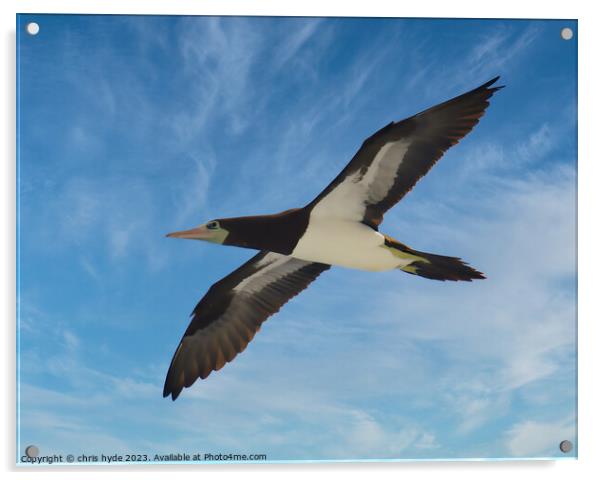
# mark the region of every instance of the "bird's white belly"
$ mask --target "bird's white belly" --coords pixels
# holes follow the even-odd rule
[[[321,220],[310,217],[310,221],[306,231],[299,241],[291,255],[303,260],[323,263],[362,270],[379,271],[395,269],[410,262],[393,255],[389,249],[384,247],[384,236],[371,228],[360,223],[340,220]]]

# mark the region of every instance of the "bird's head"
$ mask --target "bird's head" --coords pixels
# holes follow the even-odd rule
[[[226,238],[229,234],[229,231],[222,226],[219,220],[213,220],[197,227],[187,230],[174,232],[167,234],[167,237],[187,239],[202,240],[214,243],[223,244]]]

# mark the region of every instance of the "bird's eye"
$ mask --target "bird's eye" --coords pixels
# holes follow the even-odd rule
[[[211,230],[214,230],[219,228],[219,223],[216,221],[212,221],[208,223],[207,223],[206,227]]]

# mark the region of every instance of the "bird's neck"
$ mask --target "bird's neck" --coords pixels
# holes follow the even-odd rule
[[[292,209],[277,214],[220,219],[220,225],[229,232],[223,244],[259,250],[267,250],[287,255],[293,251],[299,239],[306,230],[310,214],[303,209]]]

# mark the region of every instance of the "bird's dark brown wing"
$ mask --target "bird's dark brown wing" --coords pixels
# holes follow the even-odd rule
[[[475,89],[404,120],[390,123],[367,139],[346,167],[309,205],[312,210],[312,215],[358,221],[377,229],[383,218],[384,213],[399,201],[431,168],[444,153],[472,130],[484,113],[489,104],[489,98],[502,87],[492,87],[499,76]]]
[[[278,311],[286,302],[303,290],[324,271],[331,267],[328,265],[303,261],[292,257],[271,252],[262,251],[236,270],[213,285],[197,305],[192,314],[192,319],[173,357],[165,382],[163,396],[171,395],[174,401],[185,386],[189,387],[199,378],[205,379],[212,371],[221,369],[225,363],[233,360],[237,354],[243,351],[267,318]]]

